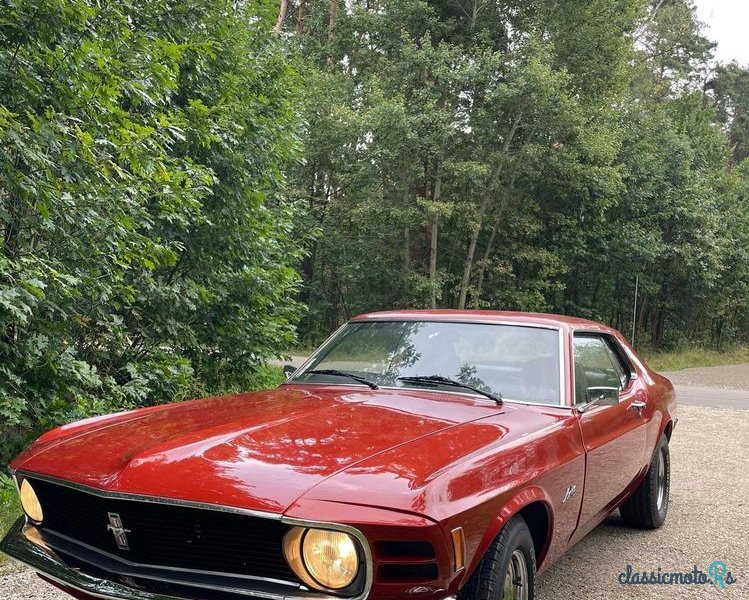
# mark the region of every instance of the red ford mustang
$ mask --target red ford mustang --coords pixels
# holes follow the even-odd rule
[[[343,326],[283,385],[275,390],[154,407],[69,424],[45,434],[11,463],[25,513],[2,542],[1,549],[75,597],[145,600],[270,598],[391,598],[534,599],[536,576],[618,507],[625,523],[645,529],[659,527],[666,517],[669,498],[669,442],[676,419],[675,395],[670,381],[649,370],[618,332],[593,322],[548,315],[471,311],[410,311],[364,315]]]

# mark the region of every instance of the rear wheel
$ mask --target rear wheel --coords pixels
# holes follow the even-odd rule
[[[535,554],[531,534],[523,518],[516,514],[505,526],[489,548],[473,574],[458,596],[459,600],[535,600],[536,567]]]
[[[620,507],[620,513],[625,524],[642,529],[654,529],[660,527],[664,522],[667,516],[670,491],[670,456],[667,436],[663,434],[661,438],[650,466],[644,479],[635,492]]]

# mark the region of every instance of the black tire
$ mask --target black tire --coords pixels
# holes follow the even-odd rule
[[[623,522],[628,526],[644,529],[655,529],[662,526],[667,516],[670,492],[670,458],[668,440],[666,436],[662,435],[657,446],[655,454],[644,479],[635,491],[620,507],[620,512]]]
[[[458,600],[513,600],[512,592],[505,595],[505,584],[510,578],[510,573],[518,572],[524,567],[525,573],[524,578],[526,594],[518,597],[527,600],[534,600],[536,585],[536,560],[532,537],[525,521],[520,515],[512,517],[492,543],[471,577],[458,595]],[[519,575],[514,582],[522,583]],[[510,586],[515,592],[519,591],[517,587]]]

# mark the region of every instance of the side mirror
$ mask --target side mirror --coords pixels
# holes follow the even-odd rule
[[[588,387],[586,390],[586,403],[578,407],[578,411],[582,413],[595,406],[602,405],[609,406],[618,404],[620,391],[618,387],[597,386],[595,387]]]
[[[297,369],[298,368],[293,365],[289,364],[283,366],[283,372],[286,380],[289,380],[297,370]]]

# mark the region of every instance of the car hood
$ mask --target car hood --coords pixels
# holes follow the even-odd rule
[[[370,464],[388,451],[465,423],[498,413],[501,409],[484,399],[446,393],[403,390],[367,390],[337,387],[284,386],[276,390],[185,402],[106,417],[63,427],[44,435],[12,464],[12,468],[54,477],[104,490],[219,504],[282,514],[297,499],[328,478],[364,460]]]

